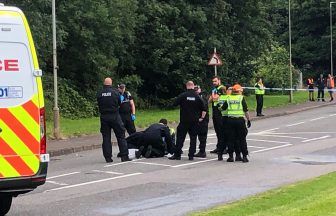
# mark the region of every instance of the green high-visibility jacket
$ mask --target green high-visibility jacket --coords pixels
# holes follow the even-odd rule
[[[264,85],[262,84],[256,83],[254,87],[255,87],[255,94],[262,95],[266,94],[265,93]]]
[[[245,114],[244,113],[242,102],[243,100],[243,96],[241,95],[229,95],[227,98],[227,102],[228,106],[227,111],[227,115],[230,117],[244,117]]]
[[[221,95],[219,98],[219,99],[218,103],[221,104],[218,109],[221,111],[222,116],[228,116],[228,109],[224,110],[222,108],[223,104],[228,101],[227,100],[227,99],[229,95],[224,94],[226,95]]]
[[[213,90],[214,92],[215,90],[215,93],[221,96],[223,94],[221,89],[225,86],[222,85],[220,85]],[[213,105],[214,107],[217,106],[219,101],[213,101]]]

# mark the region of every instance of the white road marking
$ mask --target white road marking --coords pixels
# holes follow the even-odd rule
[[[172,168],[177,168],[182,167],[189,166],[197,164],[204,163],[216,160],[219,160],[217,158],[213,158],[213,159],[206,160],[195,162],[183,164],[172,166]]]
[[[336,114],[330,114],[332,115],[328,115],[331,117],[336,116]]]
[[[47,180],[53,179],[66,176],[77,174],[81,173],[79,172],[71,172],[73,173],[68,173],[56,176],[50,177],[47,178]]]
[[[271,140],[267,140],[253,139],[246,139],[249,141],[266,142],[271,143],[288,144],[289,142],[275,141]]]
[[[326,118],[327,117],[320,117],[318,118],[317,118],[309,120],[310,121],[315,121]]]
[[[292,133],[271,133],[273,134],[280,135],[284,134],[282,135],[289,135],[304,134],[325,134],[336,133],[334,132],[294,132]]]
[[[280,129],[278,128],[272,128],[274,129],[269,129],[259,132],[258,132],[254,134],[259,134],[266,133],[276,130]]]
[[[96,170],[92,170],[92,171],[100,173],[112,174],[117,175],[124,175],[124,173],[115,172],[107,171]]]
[[[280,135],[270,134],[260,134],[257,136],[262,136],[273,137],[286,138],[299,139],[303,139],[304,140],[308,138],[305,138],[301,137],[289,136]]]
[[[110,167],[122,165],[137,161],[140,161],[144,159],[136,159],[136,160],[124,162],[117,163],[115,164],[106,165],[103,167]]]
[[[131,163],[138,164],[143,164],[148,165],[159,166],[172,167],[171,165],[162,164],[158,163],[144,162],[133,162]]]
[[[247,146],[253,148],[265,149],[267,147],[262,147],[249,145]]]
[[[69,184],[63,183],[61,183],[53,181],[47,181],[45,182],[49,183],[61,186],[66,186]]]
[[[144,173],[132,173],[134,174],[129,174],[115,177],[109,178],[93,181],[83,183],[72,185],[70,185],[53,189],[48,190],[44,191],[44,193],[53,191],[57,191],[66,189],[78,187],[83,186],[99,183],[113,180],[118,179],[130,177],[140,175]]]
[[[319,138],[314,138],[302,141],[304,143],[308,142],[313,141],[324,139],[331,137],[328,135],[327,136],[317,137]]]
[[[291,125],[286,125],[286,127],[290,127],[300,125],[306,123],[304,122],[297,122],[299,123],[289,124]]]
[[[207,160],[207,158],[194,157],[197,159],[202,160]],[[187,156],[181,156],[181,158],[190,158]],[[207,150],[210,151],[212,150]]]
[[[257,153],[261,152],[268,151],[276,149],[283,148],[294,145],[292,144],[285,144],[287,145],[283,145],[270,148],[263,149],[254,151],[251,152],[253,153]]]

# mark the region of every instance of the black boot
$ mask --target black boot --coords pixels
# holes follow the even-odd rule
[[[131,160],[133,159],[130,159],[128,155],[126,156],[122,156],[121,158],[121,162],[133,161]]]
[[[239,155],[238,154],[235,158],[235,161],[243,161],[242,157]]]
[[[105,158],[107,164],[108,163],[112,163],[113,161],[113,159],[111,158]]]
[[[233,153],[231,153],[230,152],[229,157],[227,160],[227,162],[234,162]]]
[[[242,158],[243,163],[248,163],[249,161],[247,157],[248,156],[243,156],[243,160]]]
[[[175,153],[173,156],[168,158],[170,160],[181,160],[181,156],[177,156]]]
[[[135,155],[138,160],[141,156],[144,149],[144,146],[140,146],[139,150],[135,152]]]
[[[218,154],[218,161],[223,161],[223,155],[222,154]]]
[[[209,152],[212,154],[217,154],[218,153],[218,149],[217,148],[211,151]]]
[[[199,151],[198,153],[194,155],[194,157],[205,158],[206,158],[206,152],[203,152]]]
[[[150,144],[147,148],[147,150],[144,156],[146,157],[144,158],[150,158],[152,151],[152,147]]]
[[[194,160],[194,156],[190,155],[188,156],[190,161],[193,161]]]

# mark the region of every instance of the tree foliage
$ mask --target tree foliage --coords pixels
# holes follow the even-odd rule
[[[288,2],[280,0],[164,0],[57,0],[57,16],[59,75],[82,97],[94,102],[95,92],[100,87],[103,77],[112,76],[115,83],[126,82],[131,91],[147,104],[164,104],[183,90],[185,82],[190,79],[204,86],[210,86],[209,81],[214,68],[207,66],[207,61],[215,46],[225,64],[218,71],[226,83],[238,82],[246,86],[256,74],[263,74],[275,86],[281,83],[287,83],[285,69],[288,64]],[[327,71],[329,59],[329,0],[308,0],[306,1],[292,1],[293,17],[293,55],[294,65],[304,71]],[[7,0],[6,4],[20,7],[26,14],[30,23],[35,40],[42,69],[47,73],[52,74],[51,0]],[[283,75],[281,79],[275,80],[274,76],[279,73]]]

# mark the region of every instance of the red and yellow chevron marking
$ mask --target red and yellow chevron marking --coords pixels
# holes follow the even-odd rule
[[[0,108],[0,127],[2,131],[0,134],[0,178],[28,176],[34,175],[38,171],[39,167],[40,139],[39,110],[38,95],[37,93],[31,100],[20,106],[8,108]]]

